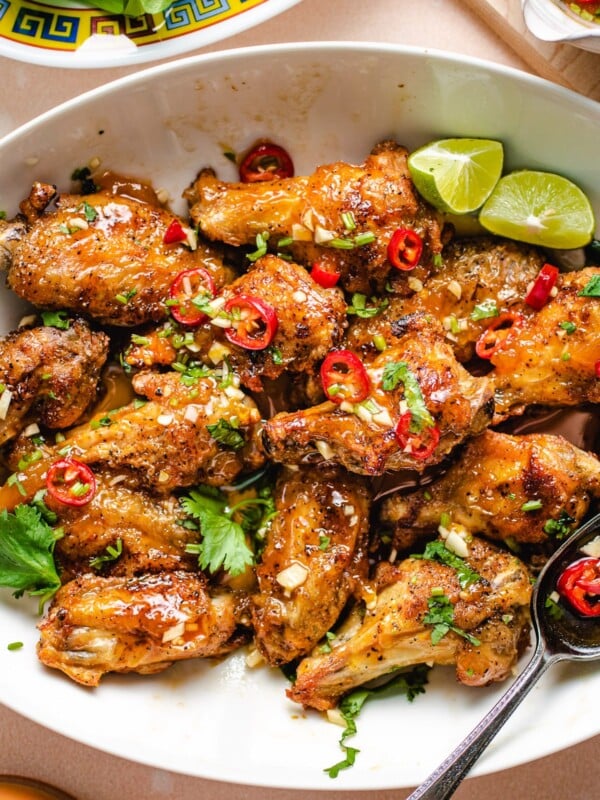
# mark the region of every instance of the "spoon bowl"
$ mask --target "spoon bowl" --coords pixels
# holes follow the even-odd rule
[[[568,604],[561,601],[557,591],[558,579],[567,567],[587,554],[583,549],[598,539],[598,552],[600,556],[600,513],[571,535],[546,563],[536,582],[531,601],[531,614],[535,645],[532,656],[522,672],[492,709],[430,776],[406,800],[448,800],[499,730],[550,665],[561,660],[584,661],[600,660],[600,616],[584,617],[573,612]]]

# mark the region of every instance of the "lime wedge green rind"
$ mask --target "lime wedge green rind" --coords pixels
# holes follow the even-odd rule
[[[412,179],[419,194],[438,210],[448,213],[463,215],[476,212],[490,195],[501,175],[503,164],[503,147],[500,142],[487,139],[455,138],[435,141],[415,151],[409,156],[408,165]]]
[[[588,198],[580,188],[568,179],[553,173],[525,170],[510,173],[501,178],[480,212],[479,219],[482,226],[494,234],[543,247],[559,249],[573,249],[585,246],[591,241],[595,228],[594,213]]]

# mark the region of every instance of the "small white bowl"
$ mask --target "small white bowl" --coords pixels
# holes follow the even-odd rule
[[[533,35],[544,41],[568,43],[585,50],[600,53],[600,23],[587,21],[577,14],[569,9],[568,5],[558,0],[523,0],[523,12],[526,25]]]

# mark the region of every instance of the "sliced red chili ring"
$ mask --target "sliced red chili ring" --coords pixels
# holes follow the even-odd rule
[[[187,234],[179,220],[173,219],[167,228],[162,241],[166,244],[171,244],[185,241],[187,237]]]
[[[596,377],[600,378],[600,360],[596,361],[594,366]]]
[[[75,459],[68,457],[54,462],[48,469],[46,477],[46,484],[49,494],[60,503],[71,506],[82,506],[90,502],[96,492],[96,481],[93,471],[85,464]]]
[[[558,268],[546,262],[539,272],[525,298],[525,303],[534,309],[539,311],[546,303],[550,297],[553,288],[556,282],[559,272]]]
[[[343,402],[358,403],[366,399],[371,390],[371,383],[367,372],[361,360],[351,351],[344,349],[330,352],[322,363],[320,373],[323,389],[328,399],[338,404]]]
[[[411,431],[412,413],[407,410],[399,419],[395,429],[395,435],[400,448],[419,460],[425,460],[435,451],[440,439],[440,430],[437,426],[424,427],[418,432]]]
[[[420,235],[412,229],[408,228],[400,228],[394,232],[388,244],[387,253],[387,257],[389,261],[395,268],[406,271],[414,269],[419,264],[423,249],[423,241]]]
[[[314,262],[311,271],[311,276],[315,282],[324,288],[331,288],[336,285],[340,277],[339,273],[335,272],[331,272],[323,269],[318,262]]]
[[[504,312],[497,317],[480,336],[476,343],[475,349],[478,356],[484,359],[491,359],[494,354],[505,345],[506,341],[511,337],[520,326],[523,320],[522,314],[515,312]]]
[[[216,288],[212,276],[204,268],[196,268],[182,271],[174,278],[169,290],[169,309],[174,319],[181,324],[189,326],[198,326],[208,318],[193,302],[194,298],[204,295],[211,298],[215,296]]]
[[[270,181],[293,177],[294,173],[294,167],[292,159],[285,149],[276,144],[268,143],[262,143],[249,151],[242,160],[239,168],[240,178],[242,182]]]
[[[575,611],[584,616],[593,617],[600,617],[600,558],[587,557],[574,562],[562,572],[557,582],[557,589],[560,595],[565,598]]]
[[[262,350],[269,346],[277,331],[278,325],[277,315],[273,307],[258,297],[240,294],[228,299],[223,310],[231,316],[231,326],[225,329],[225,335],[230,342],[249,350]]]

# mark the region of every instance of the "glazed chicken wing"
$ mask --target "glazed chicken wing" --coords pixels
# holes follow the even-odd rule
[[[222,590],[210,590],[203,575],[186,572],[173,572],[141,576],[136,578],[100,577],[88,574],[67,583],[57,593],[44,619],[39,626],[41,636],[38,646],[38,656],[43,664],[61,671],[77,682],[89,686],[96,686],[104,674],[111,672],[134,672],[149,674],[161,671],[177,660],[223,655],[238,646],[243,638],[237,630],[233,595]]]
[[[342,286],[349,291],[369,294],[383,290],[391,266],[387,258],[387,247],[394,230],[410,226],[422,237],[424,244],[423,262],[430,265],[432,256],[441,250],[439,225],[433,211],[420,200],[414,189],[408,170],[406,149],[392,142],[384,142],[376,147],[361,167],[342,162],[319,167],[311,176],[256,183],[228,183],[218,180],[211,170],[203,170],[188,195],[191,205],[191,217],[208,239],[222,241],[235,246],[254,245],[257,235],[268,234],[269,247],[277,250],[282,239],[292,238],[289,250],[295,262],[308,265],[318,261],[323,269],[338,272]],[[367,243],[361,244],[361,236],[366,234]],[[339,240],[345,243],[338,247]]]
[[[523,639],[528,629],[528,611],[531,593],[531,582],[527,569],[515,557],[475,538],[469,545],[468,565],[476,573],[474,582],[461,587],[456,570],[437,561],[409,558],[397,564],[379,563],[376,574],[377,602],[363,612],[359,608],[336,633],[328,653],[316,653],[299,663],[296,682],[287,694],[291,699],[306,706],[322,710],[334,707],[342,695],[357,686],[401,668],[423,663],[455,665],[458,680],[467,685],[480,686],[507,678],[515,665]],[[451,612],[449,624],[474,639],[468,640],[450,627],[438,640],[440,629],[435,629],[440,607]]]
[[[490,360],[495,369],[490,375],[495,387],[496,412],[499,419],[510,415],[521,414],[528,405],[569,406],[587,402],[594,403],[600,402],[600,381],[598,377],[598,365],[600,361],[600,298],[589,287],[600,281],[600,268],[590,268],[559,276],[557,284],[558,293],[535,314],[514,325],[504,342],[492,355]]]
[[[277,414],[265,423],[263,437],[267,451],[274,460],[287,464],[297,464],[321,456],[359,474],[380,475],[387,471],[410,469],[421,471],[427,466],[437,463],[465,438],[481,431],[489,423],[493,411],[492,390],[486,378],[474,378],[457,362],[449,345],[444,341],[436,327],[420,318],[395,346],[389,347],[367,367],[371,388],[369,396],[362,404],[336,404],[329,401],[302,411]],[[435,431],[439,432],[439,442],[425,455],[414,452],[419,448],[408,424],[403,437],[399,438],[395,430],[400,424],[400,419],[412,421],[417,393],[421,396],[426,409],[433,419]],[[397,369],[404,380],[399,379],[392,388],[385,389],[384,372]]]
[[[460,362],[466,362],[473,357],[475,343],[495,315],[517,309],[525,314],[533,312],[524,302],[528,285],[537,275],[544,262],[541,253],[532,247],[515,242],[487,237],[479,237],[471,239],[456,239],[445,246],[442,255],[443,265],[424,281],[418,281],[412,294],[404,296],[392,295],[388,306],[379,314],[370,318],[355,318],[346,335],[347,347],[362,354],[363,358],[369,359],[377,356],[376,337],[383,337],[388,344],[395,341],[394,331],[401,327],[399,320],[414,313],[426,313],[438,320],[446,330],[446,336]]]
[[[0,383],[3,387],[0,402],[9,401],[0,417],[0,445],[12,438],[30,422],[35,421],[51,429],[65,428],[76,423],[95,398],[100,374],[108,353],[108,337],[103,333],[92,331],[84,321],[76,319],[68,322],[68,328],[64,330],[48,326],[19,329],[0,340]]]
[[[308,468],[297,471],[285,470],[278,481],[275,493],[276,516],[271,524],[266,545],[257,569],[258,591],[252,598],[252,618],[256,643],[261,653],[271,665],[283,664],[309,652],[334,624],[351,595],[361,593],[362,583],[366,578],[368,566],[366,551],[370,501],[365,484],[359,479],[335,468]]]
[[[587,512],[592,498],[600,498],[600,461],[594,456],[579,449],[560,436],[541,434],[513,436],[488,430],[468,442],[460,457],[440,479],[427,486],[426,495],[422,490],[403,495],[399,493],[389,497],[382,504],[381,520],[394,526],[394,545],[400,549],[411,547],[419,539],[436,533],[443,513],[452,521],[446,526],[450,531],[455,526],[470,533],[509,543],[540,544],[561,539],[579,524]]]
[[[89,195],[61,195],[58,200],[58,208],[31,218],[31,227],[20,239],[3,237],[4,246],[11,251],[8,285],[21,297],[38,306],[56,309],[71,309],[111,325],[135,325],[167,318],[166,303],[171,283],[180,271],[201,266],[210,273],[219,287],[229,278],[220,260],[204,243],[197,246],[195,234],[190,233],[193,250],[185,242],[164,243],[167,228],[177,218],[163,208],[127,197],[98,193]]]

